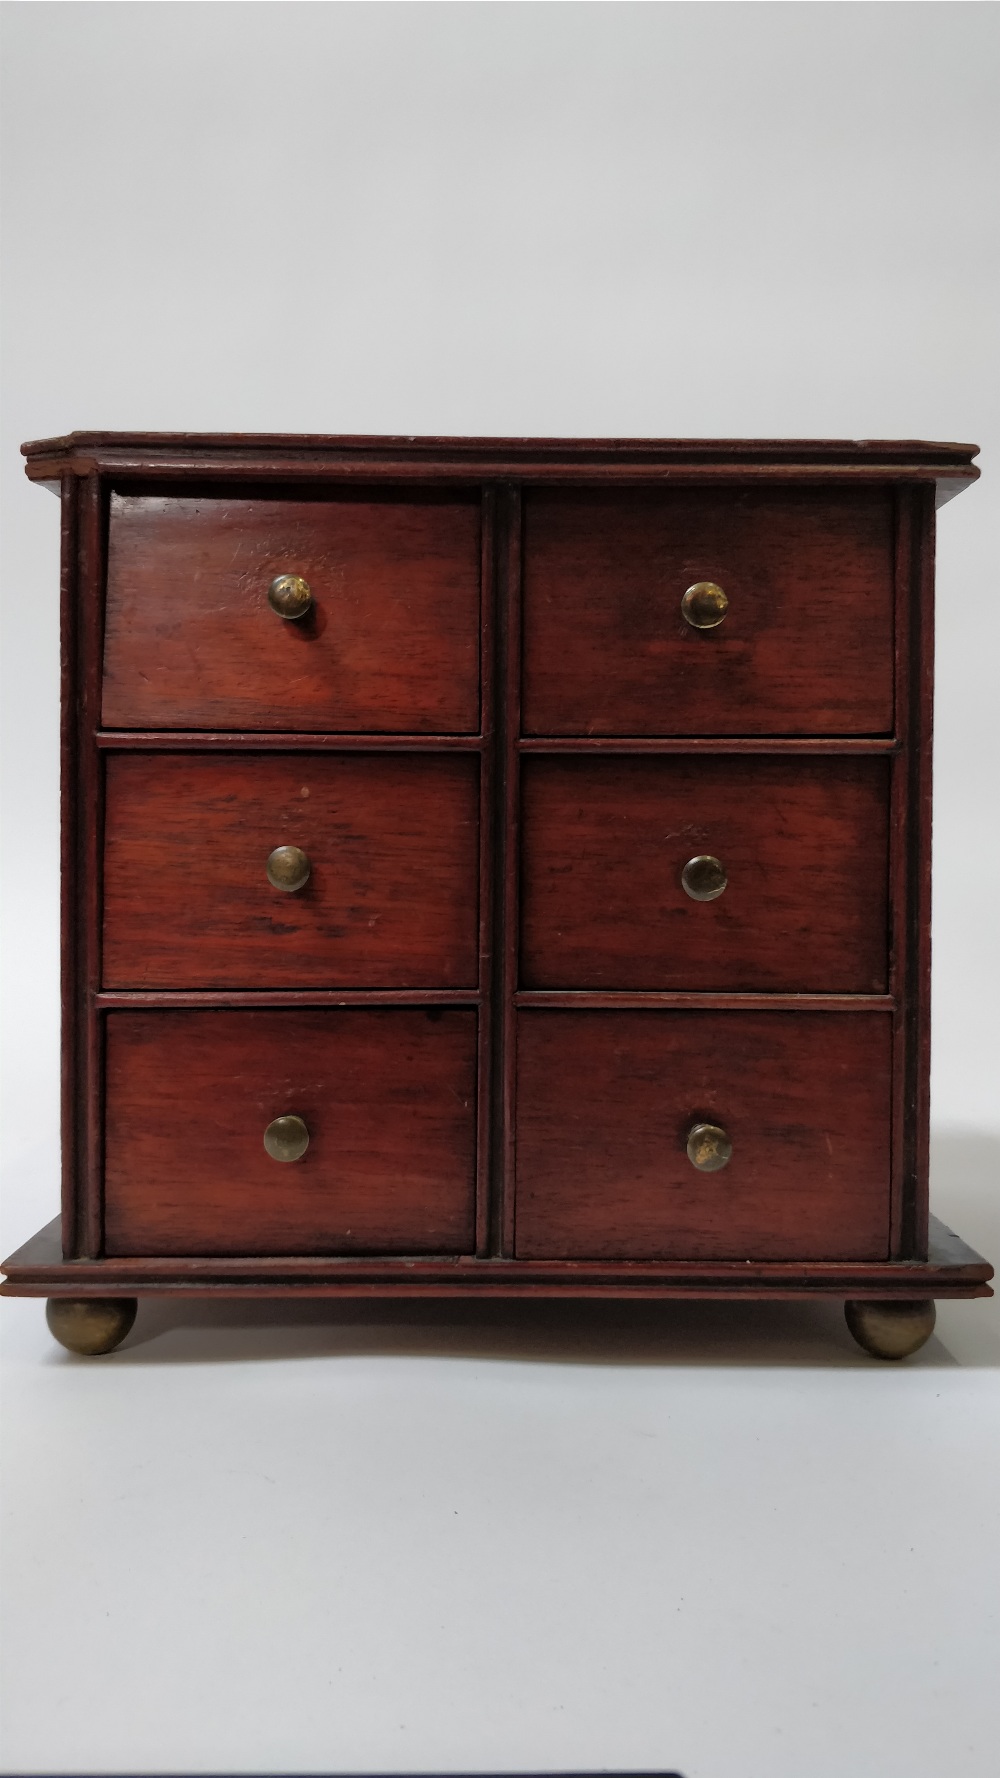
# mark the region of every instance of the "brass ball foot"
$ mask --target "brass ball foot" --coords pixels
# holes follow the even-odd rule
[[[935,1326],[936,1311],[933,1299],[876,1301],[854,1300],[845,1301],[845,1316],[849,1330],[859,1345],[872,1356],[884,1360],[899,1360],[917,1351],[929,1338]]]
[[[106,1299],[48,1299],[46,1307],[46,1321],[54,1338],[67,1349],[80,1355],[93,1356],[110,1352],[122,1342],[132,1327],[137,1314],[137,1299],[122,1297]]]

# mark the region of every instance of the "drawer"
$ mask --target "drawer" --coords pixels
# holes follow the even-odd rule
[[[472,1251],[474,1226],[476,1013],[435,1008],[291,1012],[178,1011],[110,1014],[107,1018],[105,1212],[106,1250],[109,1255],[388,1253],[455,1253]],[[309,1137],[306,1151],[293,1160],[274,1159],[264,1146],[265,1130],[281,1118],[301,1118]]]
[[[890,1016],[878,1013],[530,1012],[518,1018],[516,1245],[518,1258],[743,1259],[876,1259],[888,1256],[890,1197]],[[731,1158],[717,1171],[701,1171],[688,1156],[688,1141],[698,1124],[721,1128],[731,1144]],[[701,1159],[714,1157],[710,1140],[693,1138],[693,1152]]]
[[[884,993],[887,979],[888,762],[885,758],[615,757],[534,757],[522,759],[522,873],[521,986],[528,988]],[[686,865],[698,857],[718,860],[726,887],[711,900],[694,900],[684,887]],[[717,890],[719,878],[705,867],[686,872],[691,889]]]
[[[587,490],[530,490],[525,499],[523,723],[526,734],[632,735],[889,733],[893,724],[893,533],[891,495],[877,490]],[[681,611],[685,592],[702,581],[722,586],[729,606],[716,629],[692,628]]]
[[[103,977],[105,986],[138,988],[323,987],[476,987],[478,937],[479,759],[470,753],[442,755],[113,755],[107,763]],[[268,875],[269,858],[282,848],[296,848],[309,864],[309,879],[298,889],[275,887]]]
[[[443,733],[476,731],[479,723],[480,587],[480,507],[477,497],[335,497],[316,500],[136,497],[117,494],[111,502],[107,588],[103,722],[112,727]],[[283,575],[301,576],[312,592],[312,604],[301,619],[287,620],[270,608],[268,590]]]

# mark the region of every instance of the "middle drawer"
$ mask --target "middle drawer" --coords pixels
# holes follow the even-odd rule
[[[112,755],[107,762],[103,982],[109,988],[476,988],[478,970],[479,756],[461,755]]]
[[[522,763],[522,912],[520,985],[526,989],[880,993],[887,989],[889,760],[882,757],[528,757]]]

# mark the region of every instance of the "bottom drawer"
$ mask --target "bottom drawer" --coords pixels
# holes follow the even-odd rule
[[[374,1252],[471,1253],[474,1240],[477,1015],[472,1010],[406,1009],[315,1011],[205,1011],[115,1012],[107,1018],[106,1083],[105,1248],[109,1255],[271,1255]],[[309,1137],[304,1153],[290,1161],[272,1158],[264,1143],[265,1130],[279,1117],[301,1118]],[[285,1126],[269,1138],[293,1153],[303,1137],[299,1125]]]
[[[516,1249],[518,1258],[875,1259],[889,1255],[891,1020],[885,1013],[564,1012],[535,1010],[519,1015],[517,1056]],[[726,1138],[691,1135],[697,1125],[715,1126]],[[701,1170],[696,1162],[723,1160],[729,1142],[732,1155],[713,1171]]]

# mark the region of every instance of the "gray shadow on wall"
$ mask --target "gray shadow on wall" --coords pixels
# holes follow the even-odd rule
[[[860,1351],[846,1330],[839,1298],[775,1301],[542,1301],[273,1299],[257,1301],[147,1298],[141,1302],[136,1326],[120,1350],[107,1359],[80,1361],[54,1348],[53,1362],[123,1364],[229,1363],[370,1357],[435,1357],[463,1362],[503,1362],[682,1367],[857,1368],[886,1373],[897,1367],[876,1363]],[[938,1215],[995,1263],[1000,1259],[1000,1140],[990,1135],[956,1130],[935,1137],[932,1158],[932,1203]],[[1000,1299],[940,1303],[936,1334],[906,1366],[1000,1368]]]

